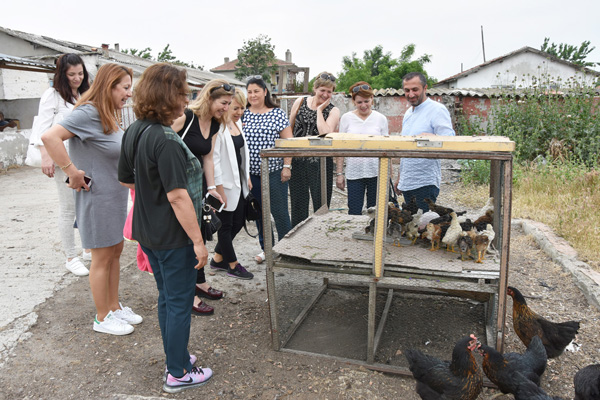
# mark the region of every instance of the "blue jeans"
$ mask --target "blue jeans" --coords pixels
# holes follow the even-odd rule
[[[437,186],[433,185],[426,186],[407,191],[402,191],[402,194],[406,203],[409,203],[414,196],[416,198],[417,206],[425,212],[429,211],[429,207],[424,201],[425,198],[429,198],[431,200],[435,203],[439,194],[440,190]]]
[[[184,375],[184,369],[190,371],[192,367],[189,353],[187,349],[190,335],[191,313],[195,291],[196,271],[194,267],[197,263],[192,244],[181,248],[166,250],[153,250],[141,245],[143,251],[148,257],[152,269],[159,293],[158,300],[158,316],[166,359],[167,368],[173,376],[180,377]]]
[[[279,241],[291,230],[291,223],[288,208],[288,182],[281,182],[281,170],[268,173],[269,175],[271,213],[274,219]],[[256,175],[250,174],[252,186],[251,192],[258,201],[262,210],[261,179],[260,175]],[[260,247],[264,250],[264,239],[262,223],[262,215],[256,222],[258,230]]]
[[[373,178],[347,179],[348,205],[349,210],[348,215],[361,215],[364,203],[365,191],[367,195],[367,208],[376,206],[377,188],[377,177],[371,177]]]

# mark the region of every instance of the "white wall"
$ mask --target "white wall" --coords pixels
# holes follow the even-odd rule
[[[485,88],[512,85],[524,87],[530,87],[535,81],[534,77],[547,83],[549,77],[553,81],[559,81],[561,87],[564,87],[569,78],[574,77],[579,81],[590,85],[598,79],[592,75],[586,75],[569,66],[562,63],[552,61],[538,54],[525,52],[487,66],[476,72],[460,78],[454,83],[450,84],[449,88]]]

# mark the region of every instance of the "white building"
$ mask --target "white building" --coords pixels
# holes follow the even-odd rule
[[[529,47],[524,47],[506,55],[496,58],[438,82],[434,87],[455,89],[478,88],[523,88],[538,85],[555,89],[567,87],[574,83],[590,86],[597,82],[600,77],[600,72],[557,58],[545,52]]]

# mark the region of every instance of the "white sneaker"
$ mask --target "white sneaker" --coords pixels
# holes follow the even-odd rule
[[[102,322],[99,322],[96,315],[93,325],[93,330],[98,332],[110,334],[115,335],[126,335],[131,333],[134,331],[134,327],[126,322],[116,317],[113,312],[109,312]]]
[[[79,259],[78,257],[75,257],[70,261],[67,260],[65,266],[69,271],[78,276],[84,276],[89,275],[89,271],[88,270]]]
[[[92,255],[90,250],[90,252],[86,252],[84,249],[82,252],[82,259],[85,261],[91,261],[92,259]]]
[[[119,304],[122,309],[118,309],[112,312],[115,317],[132,325],[140,324],[143,320],[143,317],[133,312],[130,307],[124,307],[120,302]]]

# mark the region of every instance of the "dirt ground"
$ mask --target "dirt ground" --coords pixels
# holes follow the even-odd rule
[[[36,307],[37,321],[29,330],[30,335],[15,347],[0,369],[0,399],[106,399],[163,398],[186,399],[199,398],[226,399],[417,399],[412,378],[375,372],[339,361],[272,350],[264,267],[252,261],[259,248],[257,242],[242,232],[236,244],[240,259],[256,277],[250,281],[235,280],[220,273],[209,272],[208,280],[216,288],[225,290],[226,298],[208,303],[216,307],[214,316],[192,318],[192,332],[189,346],[190,352],[198,356],[198,364],[211,367],[216,374],[206,386],[173,395],[162,393],[164,357],[156,312],[157,291],[153,277],[138,270],[135,264],[135,245],[127,242],[122,259],[121,300],[145,318],[132,335],[121,337],[99,334],[91,331],[94,308],[87,279],[77,279],[65,274],[60,280],[55,291],[47,300]],[[567,353],[550,361],[541,386],[551,395],[573,398],[572,379],[578,369],[599,361],[599,311],[588,304],[567,274],[538,249],[534,241],[517,228],[511,234],[509,284],[521,290],[534,310],[553,321],[582,320],[578,337],[579,351]],[[290,272],[277,272],[278,294],[290,299],[285,307],[302,308],[302,302],[311,296],[319,277],[316,273]],[[335,291],[322,302],[323,308],[335,313],[346,312],[348,320],[364,321],[366,297],[359,292],[347,294]],[[2,220],[3,244],[11,237],[32,240],[52,240],[52,246],[57,249],[56,235],[43,234],[56,229],[52,220],[34,231],[25,224],[6,218]],[[340,351],[350,348],[362,332],[352,331],[348,334],[331,331],[324,336],[333,336]],[[507,317],[506,351],[523,352],[524,347],[512,330],[510,311]],[[423,341],[444,341],[448,343],[447,359],[458,337],[447,337],[443,332],[436,334],[424,328],[421,337]],[[18,177],[25,182],[30,173],[23,168],[0,175],[0,188]],[[18,207],[20,200],[13,197],[1,197],[12,204],[7,209],[22,221],[32,217]],[[404,344],[389,339],[383,351],[400,359]],[[309,345],[318,339],[318,332],[307,332],[298,346]],[[499,392],[486,388],[479,398],[490,399]],[[378,362],[395,362],[384,355],[378,355]],[[13,264],[17,256],[0,261]],[[501,396],[496,399],[509,399],[513,396]],[[339,203],[343,204],[343,197],[337,195]]]

